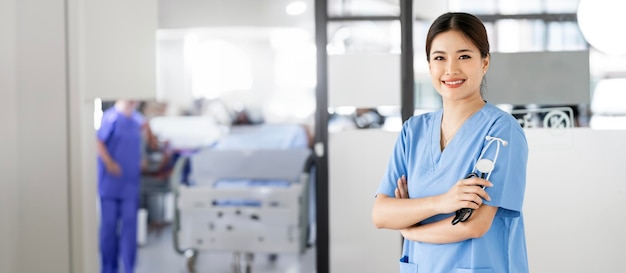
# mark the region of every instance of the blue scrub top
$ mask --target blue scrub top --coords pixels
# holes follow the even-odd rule
[[[440,148],[440,127],[443,111],[441,110],[412,117],[404,123],[394,148],[388,167],[377,192],[393,197],[398,178],[406,174],[410,198],[419,198],[443,194],[449,190],[456,182],[470,174],[483,148],[489,141],[485,140],[487,135],[504,139],[508,142],[508,146],[501,146],[495,166],[489,180],[495,185],[486,189],[492,200],[483,203],[498,208],[490,230],[482,237],[449,244],[431,244],[405,240],[403,247],[403,256],[400,260],[400,272],[418,272],[439,273],[462,272],[489,272],[508,273],[528,272],[527,257],[522,210],[526,179],[528,148],[524,132],[518,122],[508,113],[489,103],[487,103],[467,120],[442,152]],[[420,223],[426,224],[450,217],[455,214],[446,214],[433,216]],[[497,143],[493,143],[485,153],[484,157],[493,161]]]
[[[138,198],[141,170],[141,147],[142,135],[141,128],[145,121],[144,117],[136,111],[130,116],[125,115],[114,107],[112,107],[104,112],[100,128],[97,132],[98,139],[104,142],[111,157],[117,162],[121,169],[121,176],[114,176],[108,173],[100,156],[98,156],[98,189],[101,197],[118,198],[126,199],[131,198]]]

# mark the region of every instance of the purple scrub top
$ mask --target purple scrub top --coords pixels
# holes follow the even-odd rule
[[[99,140],[103,141],[113,160],[117,162],[121,169],[121,176],[115,176],[108,173],[103,162],[102,158],[98,155],[98,188],[100,196],[104,198],[138,198],[140,177],[141,173],[141,149],[142,135],[141,128],[145,121],[144,117],[139,113],[134,110],[131,116],[126,116],[114,107],[104,111],[100,129],[96,132]]]

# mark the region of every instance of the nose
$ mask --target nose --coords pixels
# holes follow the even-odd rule
[[[456,61],[457,60],[451,60],[446,63],[445,72],[446,75],[453,75],[458,73],[458,65]]]

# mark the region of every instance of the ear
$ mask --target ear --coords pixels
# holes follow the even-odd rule
[[[488,71],[490,63],[490,55],[489,52],[485,58],[483,58],[483,66],[482,68],[484,73],[482,74],[486,74],[487,70]]]

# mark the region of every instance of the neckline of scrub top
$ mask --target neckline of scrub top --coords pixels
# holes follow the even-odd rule
[[[120,116],[129,120],[135,119],[134,118],[135,110],[131,111],[130,115],[126,115],[126,114],[123,110],[118,108],[114,106],[112,107],[119,115]]]
[[[431,124],[431,150],[433,161],[433,166],[439,166],[443,153],[451,153],[446,151],[452,150],[456,147],[458,140],[462,134],[465,134],[466,130],[465,128],[467,124],[471,124],[473,119],[480,113],[484,110],[488,103],[486,101],[482,106],[465,120],[461,125],[453,137],[449,141],[445,148],[441,151],[441,125],[443,114],[443,109],[438,110],[432,120],[433,124]]]

